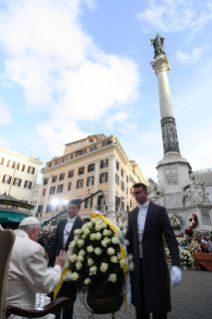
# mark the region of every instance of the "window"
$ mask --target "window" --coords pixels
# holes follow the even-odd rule
[[[89,164],[88,167],[88,172],[90,172],[94,171],[95,166],[94,162],[93,164]]]
[[[87,178],[87,186],[93,186],[94,182],[94,176],[91,176]]]
[[[54,186],[50,188],[50,195],[56,194],[55,193],[55,186]]]
[[[32,182],[30,181],[25,181],[24,188],[26,188],[31,189],[32,185]]]
[[[69,149],[73,146],[71,145],[69,145],[68,144],[67,149]]]
[[[123,177],[124,176],[124,172],[122,168],[121,170],[121,176]]]
[[[117,208],[118,207],[120,206],[120,199],[117,195],[115,198],[115,202]]]
[[[122,200],[121,205],[121,206],[124,211],[124,202]]]
[[[82,141],[81,144],[81,145],[86,144],[86,141]]]
[[[66,173],[61,173],[59,176],[59,181],[64,180],[65,174]]]
[[[68,174],[68,178],[70,178],[74,176],[74,170],[70,170]]]
[[[84,174],[84,167],[80,167],[78,171],[78,175]]]
[[[74,147],[77,147],[78,145],[78,143],[76,143],[75,142]]]
[[[12,168],[16,167],[15,166],[15,162],[13,161],[8,160],[7,167]]]
[[[59,184],[61,185],[58,185],[57,189],[57,193],[62,193],[63,191],[63,184]]]
[[[86,148],[85,150],[80,151],[79,155],[83,155],[83,154],[87,153],[87,152]]]
[[[66,162],[68,159],[67,157],[62,159],[62,163]]]
[[[102,147],[112,144],[112,141],[107,141],[102,143]]]
[[[130,208],[132,208],[132,200],[130,200]]]
[[[129,205],[126,205],[126,210],[128,214],[129,212]]]
[[[119,177],[116,173],[115,178],[115,182],[118,186],[119,184]]]
[[[77,180],[77,183],[76,188],[78,189],[83,187],[83,179],[79,179],[81,180]]]
[[[38,207],[38,211],[36,212],[41,213],[42,213],[43,207],[43,205],[39,205]]]
[[[100,183],[106,183],[107,181],[107,173],[104,173],[100,174]]]
[[[129,180],[127,174],[126,177],[126,182],[128,183]]]
[[[27,172],[31,174],[34,174],[35,170],[35,168],[30,166],[29,165],[28,170]]]
[[[9,184],[10,184],[12,177],[8,175],[4,175],[2,182],[2,183]]]
[[[43,185],[46,185],[48,182],[48,178],[45,178],[44,181]]]
[[[108,167],[108,159],[103,159],[105,160],[102,160],[100,164],[100,168],[104,168]]]
[[[4,161],[4,158],[0,157],[0,165],[3,165]]]
[[[22,171],[24,171],[25,167],[25,165],[20,163],[19,162],[17,169],[17,170]]]
[[[69,182],[68,185],[68,191],[70,191],[71,190],[72,182]]]
[[[55,162],[55,166],[56,165],[60,164],[60,160],[58,160]]]
[[[94,147],[93,145],[90,149],[90,151],[93,151],[97,149],[97,148],[96,144]]]
[[[130,193],[132,196],[132,188],[130,188]]]
[[[127,196],[129,192],[128,191],[128,187],[126,187],[126,194]]]
[[[49,163],[49,169],[52,165],[52,163]]]
[[[116,161],[116,169],[119,170],[119,162]]]
[[[85,209],[93,207],[92,206],[92,198],[93,197],[89,198],[85,201]]]
[[[76,156],[76,154],[72,154],[70,157],[70,159],[74,159]]]
[[[121,181],[121,188],[123,192],[124,190],[124,183],[125,182]]]
[[[42,196],[45,196],[46,192],[46,189],[44,187]]]
[[[52,183],[56,182],[57,180],[57,175],[54,175],[52,178]]]
[[[15,178],[14,181],[13,185],[16,186],[20,187],[21,183],[22,180],[19,178]]]
[[[47,213],[52,211],[52,206],[53,205],[49,204],[48,203],[46,211]]]

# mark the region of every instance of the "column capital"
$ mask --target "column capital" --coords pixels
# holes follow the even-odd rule
[[[113,153],[110,155],[110,159],[113,160],[114,160],[116,156],[115,153]]]
[[[155,71],[156,76],[161,72],[166,72],[166,73],[171,69],[171,65],[170,67],[169,62],[166,56],[162,55],[158,56],[155,60],[155,61],[149,63],[153,66],[152,67]]]

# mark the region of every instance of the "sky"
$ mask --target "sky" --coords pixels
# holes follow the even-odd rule
[[[38,158],[44,162],[63,154],[65,144],[85,137],[91,134],[116,135],[130,159],[138,163],[146,179],[151,178],[157,181],[156,165],[163,157],[157,78],[150,64],[154,56],[153,48],[150,44],[150,39],[158,33],[165,38],[164,46],[171,68],[168,74],[173,110],[176,121],[181,155],[188,160],[194,171],[212,167],[212,75],[212,45],[211,41],[212,27],[212,0],[99,0],[0,0],[0,145]]]

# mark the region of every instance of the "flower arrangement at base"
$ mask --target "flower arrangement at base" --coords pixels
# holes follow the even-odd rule
[[[181,265],[183,268],[184,266],[190,268],[193,266],[194,262],[192,255],[189,249],[181,249],[180,247],[179,251],[180,255]]]
[[[70,287],[75,287],[78,291],[85,292],[89,292],[99,286],[102,291],[109,289],[110,293],[116,295],[119,291],[123,292],[126,281],[126,277],[128,269],[133,270],[134,268],[132,255],[127,256],[126,249],[127,241],[122,234],[127,234],[123,226],[119,226],[119,234],[115,233],[113,229],[115,226],[104,217],[99,216],[91,218],[91,222],[84,224],[82,228],[74,231],[74,238],[70,245],[70,249],[67,253],[68,260],[65,266],[69,269],[63,278],[64,280],[70,282]],[[93,212],[90,216],[95,215]]]
[[[172,228],[174,229],[172,230],[176,230],[180,231],[180,230],[182,226],[182,217],[180,215],[174,214],[173,214],[170,219]]]

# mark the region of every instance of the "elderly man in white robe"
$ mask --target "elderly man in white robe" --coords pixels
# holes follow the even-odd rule
[[[60,254],[56,259],[54,267],[50,270],[47,269],[47,265],[44,259],[45,252],[43,248],[37,241],[41,228],[39,220],[33,217],[27,217],[19,224],[19,229],[15,230],[16,238],[13,249],[10,263],[8,280],[7,299],[7,305],[17,306],[29,310],[35,310],[36,293],[46,294],[54,290],[58,285],[66,259],[66,253],[61,251]],[[19,316],[11,315],[9,319],[22,319]],[[55,315],[49,315],[41,318],[55,318]]]

